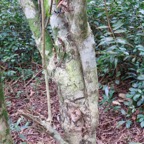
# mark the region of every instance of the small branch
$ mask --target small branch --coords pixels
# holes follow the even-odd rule
[[[42,71],[41,69],[37,74],[32,77],[25,85],[26,88],[27,84],[28,86],[30,82],[34,79],[36,78],[34,77],[37,77]]]
[[[105,8],[106,15],[109,29],[114,39],[115,39],[115,36],[111,27],[111,26],[110,22],[107,8],[106,4],[106,0],[104,0]]]
[[[67,142],[63,140],[63,139],[58,132],[58,131],[53,128],[49,123],[49,122],[41,120],[41,118],[37,116],[33,116],[32,114],[26,113],[21,110],[19,110],[18,113],[20,115],[22,115],[27,118],[38,124],[44,128],[45,128],[49,135],[51,136],[57,141],[61,144],[69,144]]]
[[[42,21],[42,61],[45,77],[46,88],[47,98],[48,112],[48,120],[51,124],[52,120],[52,114],[51,110],[50,97],[49,86],[48,77],[48,73],[46,65],[45,49],[45,17],[44,4],[44,0],[41,0],[41,7]]]

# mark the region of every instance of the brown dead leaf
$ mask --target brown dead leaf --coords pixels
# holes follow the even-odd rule
[[[101,140],[97,140],[97,144],[104,144]]]
[[[33,96],[35,93],[33,90],[30,90],[30,96]]]
[[[119,93],[118,95],[120,98],[127,99],[126,96],[127,95],[123,93]]]
[[[131,99],[126,97],[126,94],[122,93],[119,93],[118,96],[123,99],[127,101],[131,101]]]
[[[113,101],[112,104],[115,105],[122,105],[117,101]]]

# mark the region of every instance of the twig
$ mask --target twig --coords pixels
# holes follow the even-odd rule
[[[37,74],[30,79],[25,85],[26,88],[27,84],[28,86],[30,82],[34,79],[36,78],[34,77],[37,77],[42,71],[41,69]]]
[[[106,15],[109,29],[114,39],[115,39],[115,36],[111,27],[111,26],[110,22],[107,8],[106,4],[106,0],[104,0],[105,8]]]
[[[39,117],[37,116],[33,116],[32,114],[26,113],[21,110],[18,110],[18,114],[22,115],[27,118],[40,125],[41,126],[46,129],[46,130],[49,134],[51,136],[57,141],[61,144],[69,144],[67,142],[63,140],[63,139],[58,132],[58,131],[53,128],[49,123],[50,122],[44,121]]]

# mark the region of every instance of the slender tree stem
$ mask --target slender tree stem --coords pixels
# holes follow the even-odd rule
[[[45,25],[45,29],[47,27],[50,21],[50,18],[52,10],[53,0],[51,0],[50,10],[49,11],[49,15],[47,19]]]
[[[46,88],[47,98],[48,112],[48,119],[47,119],[51,124],[52,118],[52,114],[51,110],[50,97],[49,86],[48,77],[48,73],[46,65],[45,49],[45,17],[44,4],[44,0],[41,0],[41,8],[42,22],[42,61],[44,72],[45,78]]]

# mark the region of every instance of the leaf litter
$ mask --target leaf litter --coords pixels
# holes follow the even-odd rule
[[[47,119],[48,114],[47,111],[47,103],[45,87],[45,82],[42,73],[41,67],[39,67],[39,72],[35,72],[36,77],[26,81],[26,85],[20,78],[18,81],[5,81],[5,93],[7,108],[9,114],[11,131],[13,139],[16,144],[21,144],[25,142],[27,144],[58,144],[53,138],[49,136],[46,132],[31,121],[19,115],[18,114],[18,110],[29,111],[35,116],[40,115]],[[123,119],[123,115],[119,112],[112,109],[105,111],[104,107],[99,106],[99,125],[97,129],[97,144],[126,144],[137,143],[144,144],[144,129],[140,128],[140,127],[134,120],[131,127],[127,128],[123,125],[117,127],[118,122]],[[60,124],[59,119],[60,114],[59,111],[59,105],[57,93],[57,86],[51,79],[49,82],[50,87],[51,103],[52,107],[53,123],[54,128],[58,130],[61,135],[63,135],[63,131]],[[100,91],[100,95],[99,100],[102,101],[102,91]],[[121,93],[126,93],[122,86]],[[114,103],[116,104],[116,100]]]

